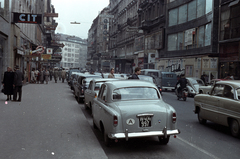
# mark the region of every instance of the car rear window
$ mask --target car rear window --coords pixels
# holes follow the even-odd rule
[[[156,99],[160,99],[160,95],[159,95],[157,90],[155,88],[151,87],[128,87],[124,88],[119,88],[114,90],[112,94],[112,99],[115,100],[135,100],[150,99],[148,100]]]

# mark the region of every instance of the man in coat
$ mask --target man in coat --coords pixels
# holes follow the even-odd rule
[[[57,83],[58,77],[58,70],[57,67],[54,71],[54,77],[55,83]]]
[[[136,68],[135,69],[135,73],[133,74],[131,79],[139,79],[138,75],[142,74],[141,73],[141,69],[142,68],[138,67]]]
[[[19,94],[18,99],[19,103],[21,101],[22,93],[22,85],[24,78],[24,74],[19,70],[19,66],[17,64],[15,67],[16,71],[14,73],[14,80],[13,84],[14,90],[13,97],[13,101],[16,101],[17,97],[17,91]]]
[[[108,78],[115,78],[114,73],[113,75],[114,71],[114,68],[111,68],[111,71],[109,75],[108,74]]]
[[[66,77],[66,71],[63,67],[61,74],[62,80],[62,82],[63,84]]]

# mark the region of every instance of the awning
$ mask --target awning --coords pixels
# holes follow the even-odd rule
[[[227,6],[230,7],[231,7],[239,3],[240,0],[236,0],[232,2]]]

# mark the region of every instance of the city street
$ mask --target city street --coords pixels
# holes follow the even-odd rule
[[[94,158],[98,159],[103,158],[118,159],[131,158],[168,159],[177,158],[188,159],[192,158],[197,159],[209,159],[213,158],[218,159],[238,159],[240,155],[240,139],[232,137],[227,127],[225,127],[209,122],[205,125],[198,124],[197,115],[193,113],[194,105],[193,98],[188,98],[187,101],[178,101],[174,92],[163,92],[163,99],[177,110],[177,126],[181,132],[176,138],[171,137],[168,145],[160,145],[157,138],[153,137],[149,138],[131,139],[127,142],[122,140],[107,147],[104,144],[102,135],[99,130],[94,129],[92,123],[92,119],[90,110],[85,110],[83,104],[78,104],[75,99],[69,87],[66,83],[54,83],[52,80],[48,85],[44,84],[28,84],[23,87],[23,93],[22,102],[14,102],[10,101],[5,105],[6,96],[0,93],[0,128],[0,158],[7,159],[7,158],[20,159],[36,159],[61,158],[65,159]]]

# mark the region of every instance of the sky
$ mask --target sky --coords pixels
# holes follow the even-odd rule
[[[97,17],[100,11],[109,5],[109,0],[52,0],[52,5],[54,5],[55,11],[57,14],[58,12],[58,18],[54,18],[58,24],[58,26],[56,30],[55,29],[55,33],[61,33],[79,37],[83,39],[87,39],[88,35],[88,31],[90,28],[94,19]],[[80,24],[69,24],[72,22],[76,22],[74,21],[82,23]]]

